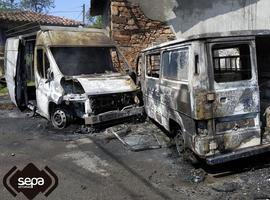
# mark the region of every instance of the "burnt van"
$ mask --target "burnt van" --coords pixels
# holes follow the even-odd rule
[[[185,39],[173,41],[149,48],[141,52],[137,62],[138,83],[142,88],[146,112],[148,116],[163,126],[175,139],[178,152],[183,155],[188,155],[192,161],[195,157],[206,160],[208,164],[213,165],[265,152],[270,150],[270,41],[270,31],[260,31],[254,32],[244,31],[240,32],[221,33],[196,36]]]
[[[143,109],[138,95],[140,91],[132,79],[128,74],[129,68],[122,55],[114,43],[108,38],[103,30],[79,28],[53,27],[41,27],[37,32],[21,35],[7,39],[5,53],[5,76],[9,92],[12,102],[22,110],[29,108],[51,121],[55,127],[61,129],[66,127],[75,118],[83,119],[86,125],[94,125],[110,121],[141,114]]]

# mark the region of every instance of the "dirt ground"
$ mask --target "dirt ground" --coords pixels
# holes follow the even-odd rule
[[[47,199],[58,200],[79,200],[100,199],[104,200],[141,199],[220,199],[270,199],[270,153],[213,167],[207,166],[203,163],[197,166],[192,166],[178,157],[173,147],[162,145],[164,148],[134,152],[128,149],[117,139],[106,139],[104,131],[94,134],[79,134],[77,126],[72,126],[63,131],[54,130],[45,119],[37,116],[33,118],[29,112],[22,113],[11,106],[2,106],[0,112],[0,174],[1,180],[12,167],[16,166],[21,169],[31,162],[41,169],[48,165],[59,177],[59,186]],[[156,133],[159,137],[159,142],[168,142],[167,138],[162,136],[163,132],[151,122],[147,121],[142,123],[132,123],[126,124],[132,129],[129,134]],[[0,200],[19,199],[27,199],[21,194],[14,199],[1,183],[0,188]],[[45,199],[41,194],[35,199]]]

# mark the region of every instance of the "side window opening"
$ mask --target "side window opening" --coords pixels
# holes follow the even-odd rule
[[[48,69],[50,68],[50,64],[47,56],[45,52],[44,54],[44,77],[47,79],[49,79],[48,74]]]
[[[48,70],[50,67],[49,61],[47,56],[43,49],[38,49],[37,52],[37,70],[39,74],[42,78],[46,79],[48,78],[47,75]]]
[[[125,67],[126,69],[125,63],[121,57],[120,58],[119,54],[116,49],[110,49],[110,54],[112,59],[112,63],[114,68],[117,72],[124,72]]]
[[[137,64],[136,71],[138,77],[139,75],[139,78],[142,74],[142,69],[143,61],[142,56],[139,56],[137,60]]]
[[[147,55],[147,75],[150,77],[159,78],[160,76],[160,64],[161,58],[160,54],[149,54],[151,55]]]
[[[37,63],[37,70],[40,76],[43,77],[43,51],[42,49],[38,49],[37,51],[37,55],[36,59]]]
[[[124,55],[116,48],[111,48],[110,51],[110,57],[112,57],[107,59],[112,59],[112,64],[115,71],[119,73],[126,73],[130,70],[130,66],[129,65],[125,59]]]
[[[237,81],[248,80],[252,78],[252,70],[250,54],[250,48],[248,44],[242,44],[234,45],[236,44],[233,44],[229,45],[215,45],[212,50],[213,61],[214,69],[214,76],[215,80],[217,83],[228,82],[233,82]]]
[[[162,57],[163,63],[162,61],[163,73],[163,77],[170,80],[178,80],[176,81],[185,80],[183,81],[188,80],[189,57],[189,49],[187,48],[177,49],[179,50],[168,51],[163,53]]]

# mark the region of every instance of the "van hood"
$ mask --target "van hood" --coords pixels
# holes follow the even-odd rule
[[[89,95],[109,94],[120,93],[136,91],[137,87],[129,76],[125,76],[123,77],[119,77],[115,78],[109,77],[111,78],[86,78],[77,78],[78,82],[79,81],[83,88],[86,94]]]

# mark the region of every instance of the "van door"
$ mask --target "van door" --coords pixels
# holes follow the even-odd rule
[[[36,51],[36,70],[35,74],[36,82],[36,92],[37,106],[39,114],[47,118],[50,118],[48,109],[49,101],[51,93],[51,81],[49,80],[48,73],[50,68],[50,64],[45,50],[42,48],[38,48]]]
[[[259,102],[260,101],[259,94],[259,88],[257,78],[257,70],[255,44],[252,40],[248,41],[238,41],[223,43],[218,43],[210,44],[212,65],[213,75],[213,83],[215,94],[215,100],[213,103],[213,118],[216,119],[216,132],[230,131],[227,128],[234,128],[233,125],[239,129],[243,128],[246,126],[259,129],[260,128],[259,121],[259,113],[260,109]]]
[[[191,108],[190,93],[188,81],[189,67],[190,61],[189,57],[190,57],[189,47],[180,47],[174,50],[164,51],[162,54],[162,76],[160,88],[161,96],[161,103],[164,107],[166,111],[175,111],[182,114],[186,115],[191,116]],[[166,114],[167,121],[169,117],[169,113]],[[171,114],[171,117],[177,117],[173,114]]]
[[[160,52],[156,53],[146,54],[146,67],[145,74],[146,76],[144,81],[145,83],[145,87],[143,87],[143,91],[145,95],[145,99],[146,111],[149,117],[150,117],[154,119],[160,123],[162,123],[162,112],[160,104],[161,103],[160,88],[160,75],[161,57]]]
[[[16,38],[11,38],[7,40],[5,50],[5,76],[9,93],[10,95],[11,100],[19,109],[23,110],[27,107],[26,102],[27,95],[25,94],[26,90],[26,75],[24,72],[24,64],[21,57],[24,55],[23,50],[24,50],[23,45],[21,40]]]

